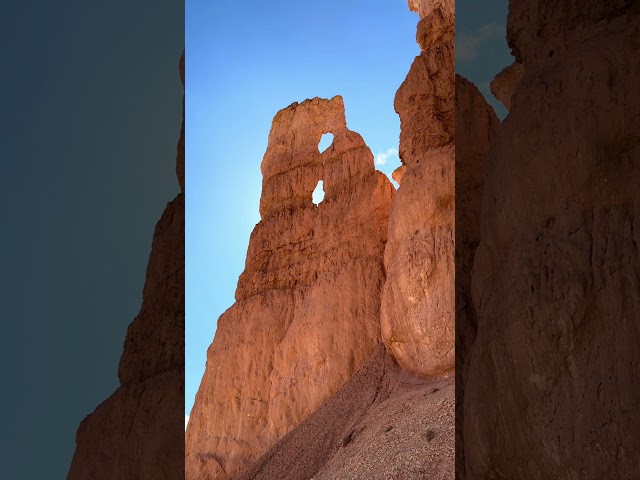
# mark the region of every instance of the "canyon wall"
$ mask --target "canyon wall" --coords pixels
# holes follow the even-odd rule
[[[456,75],[456,145],[455,186],[456,194],[455,217],[455,238],[456,248],[455,271],[456,307],[456,356],[455,379],[456,415],[456,478],[460,480],[466,479],[464,453],[464,390],[467,377],[470,350],[477,332],[477,318],[471,294],[471,272],[476,249],[480,241],[480,218],[483,188],[487,154],[500,129],[500,123],[494,111],[477,88],[465,78]]]
[[[184,447],[175,440],[181,438],[183,429],[184,395],[184,227],[184,101],[183,97],[183,118],[177,154],[177,171],[181,192],[167,206],[155,229],[143,293],[143,302],[140,312],[129,326],[118,372],[120,387],[81,422],[76,435],[76,448],[68,476],[68,480],[105,479],[161,479],[174,480],[183,476],[184,466]],[[184,87],[184,53],[180,62],[180,75]]]
[[[389,224],[389,235],[385,255],[387,278],[384,288],[381,309],[381,324],[383,339],[390,352],[403,368],[416,374],[434,377],[453,372],[455,362],[454,279],[454,160],[455,156],[454,27],[453,0],[438,3],[410,2],[410,7],[423,14],[417,29],[417,41],[422,52],[415,59],[405,80],[396,94],[394,105],[401,122],[399,154],[402,164],[395,177],[401,185],[392,202]]]
[[[385,175],[375,170],[372,154],[360,135],[347,129],[342,98],[337,96],[330,100],[314,99],[290,105],[275,116],[261,167],[263,180],[260,208],[261,219],[251,234],[245,269],[238,282],[235,304],[219,318],[215,338],[207,354],[206,370],[195,401],[186,433],[186,477],[191,480],[233,478],[337,391],[373,352],[380,340],[380,297],[385,278],[383,260],[388,227],[388,211],[395,190]],[[320,179],[324,182],[325,199],[317,206],[312,202],[312,192]],[[323,133],[333,133],[333,144],[320,154],[318,144]]]
[[[635,478],[640,470],[638,409],[640,396],[635,384],[640,375],[640,227],[640,202],[638,191],[640,156],[640,57],[634,54],[640,45],[640,6],[633,1],[510,1],[507,36],[522,74],[510,95],[510,110],[486,160],[481,233],[471,278],[473,301],[477,315],[477,335],[470,352],[464,396],[464,450],[467,478],[589,479]]]

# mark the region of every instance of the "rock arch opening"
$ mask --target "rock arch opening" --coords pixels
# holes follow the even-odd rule
[[[315,205],[318,206],[324,199],[325,194],[323,186],[323,180],[319,180],[312,194],[312,200]]]
[[[332,144],[334,139],[334,135],[332,133],[328,132],[323,134],[320,141],[318,145],[318,149],[320,153],[322,153],[328,149]]]

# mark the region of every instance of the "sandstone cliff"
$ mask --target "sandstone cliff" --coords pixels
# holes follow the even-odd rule
[[[511,110],[511,99],[524,73],[524,68],[522,64],[518,63],[514,63],[502,70],[493,80],[490,85],[491,92],[497,99],[501,101],[507,110]]]
[[[177,155],[177,170],[181,191],[173,201],[168,204],[155,230],[146,276],[141,310],[129,327],[118,371],[121,386],[91,414],[83,420],[76,434],[76,449],[68,476],[68,480],[105,479],[182,479],[184,467],[184,450],[181,443],[176,443],[183,431],[184,393],[184,174],[184,102],[183,98],[183,119]],[[180,62],[180,74],[184,86],[184,53]]]
[[[386,176],[374,169],[373,156],[360,135],[347,129],[342,98],[338,96],[330,100],[315,99],[293,104],[278,113],[274,119],[262,165],[263,187],[260,205],[261,220],[251,234],[245,269],[238,282],[235,304],[220,317],[215,338],[208,352],[206,370],[194,404],[186,434],[186,475],[188,479],[232,478],[316,409],[343,385],[371,354],[380,340],[380,296],[385,277],[383,261],[388,225],[388,212],[394,189]],[[324,181],[325,199],[317,206],[312,203],[311,195],[319,179]],[[328,132],[334,135],[333,144],[321,154],[318,149],[321,135]]]
[[[453,0],[427,6],[426,2],[410,2],[411,7],[426,15],[418,23],[417,38],[421,51],[396,95],[394,105],[401,122],[399,155],[402,162],[400,186],[391,207],[388,242],[385,252],[386,281],[381,305],[381,323],[383,339],[389,350],[403,368],[420,375],[436,376],[452,372],[455,363],[454,278],[454,137],[455,133],[454,78],[454,27]]]
[[[640,405],[640,394],[634,384],[640,376],[640,328],[640,243],[638,186],[640,158],[640,91],[640,57],[634,54],[640,45],[640,18],[638,3],[627,0],[609,2],[566,0],[560,2],[511,0],[508,24],[508,41],[524,72],[514,91],[508,115],[486,161],[481,233],[472,274],[473,301],[477,314],[477,334],[471,350],[464,394],[464,439],[467,478],[589,479],[636,478],[640,467],[637,409]]]

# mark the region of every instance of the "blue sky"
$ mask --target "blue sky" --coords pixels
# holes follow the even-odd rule
[[[410,12],[404,0],[327,0],[323,2],[208,2],[200,0],[186,0],[186,47],[187,51],[186,116],[187,199],[186,206],[186,341],[185,411],[189,413],[205,367],[206,351],[214,336],[218,317],[233,304],[238,275],[242,272],[250,233],[259,219],[258,209],[261,186],[260,164],[265,151],[271,122],[276,112],[294,102],[314,97],[330,98],[337,94],[344,98],[348,128],[360,133],[376,158],[377,168],[389,175],[398,165],[399,118],[393,109],[393,99],[419,49],[415,41],[417,14]],[[486,71],[487,63],[478,59],[485,47],[498,44],[494,26],[477,41],[473,35],[486,24],[505,21],[506,5],[504,1],[502,15],[473,15],[465,25],[469,38],[467,59],[458,68],[469,77],[483,83],[493,78]],[[496,60],[506,65],[504,55]]]

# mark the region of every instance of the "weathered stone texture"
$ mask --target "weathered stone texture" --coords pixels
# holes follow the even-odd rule
[[[401,369],[381,344],[343,387],[317,410],[255,462],[238,480],[297,480],[301,479],[328,480],[347,478],[356,480],[415,479],[452,480],[454,475],[454,383],[452,378],[432,379],[411,375]]]
[[[455,351],[454,322],[454,146],[455,124],[454,101],[454,18],[452,11],[453,2],[442,2],[437,8],[428,11],[419,23],[417,39],[422,49],[395,97],[395,108],[401,119],[401,129],[399,154],[404,167],[397,171],[401,184],[392,204],[389,225],[389,234],[385,257],[387,275],[381,307],[381,322],[383,339],[389,350],[403,368],[420,375],[438,376],[453,372]]]
[[[455,227],[456,256],[455,262],[456,320],[455,390],[456,407],[456,479],[466,480],[464,456],[464,388],[466,383],[470,349],[475,338],[477,327],[477,318],[471,295],[471,273],[475,252],[480,240],[480,214],[487,154],[500,128],[500,123],[494,111],[477,88],[462,76],[456,76],[456,160],[455,183],[456,196],[455,215],[456,222]]]
[[[514,63],[502,70],[493,80],[490,85],[491,92],[497,99],[501,101],[507,110],[511,110],[511,99],[524,73],[524,67],[518,63]]]
[[[635,384],[640,375],[640,249],[640,202],[638,191],[640,156],[640,57],[634,54],[640,46],[640,19],[637,2],[566,1],[560,2],[511,0],[508,38],[525,72],[514,93],[511,110],[488,158],[482,210],[481,242],[477,250],[472,275],[473,300],[478,316],[478,331],[471,355],[465,390],[465,449],[468,478],[590,479],[609,478],[635,478],[640,470],[640,457],[632,453],[640,449],[639,394]]]

